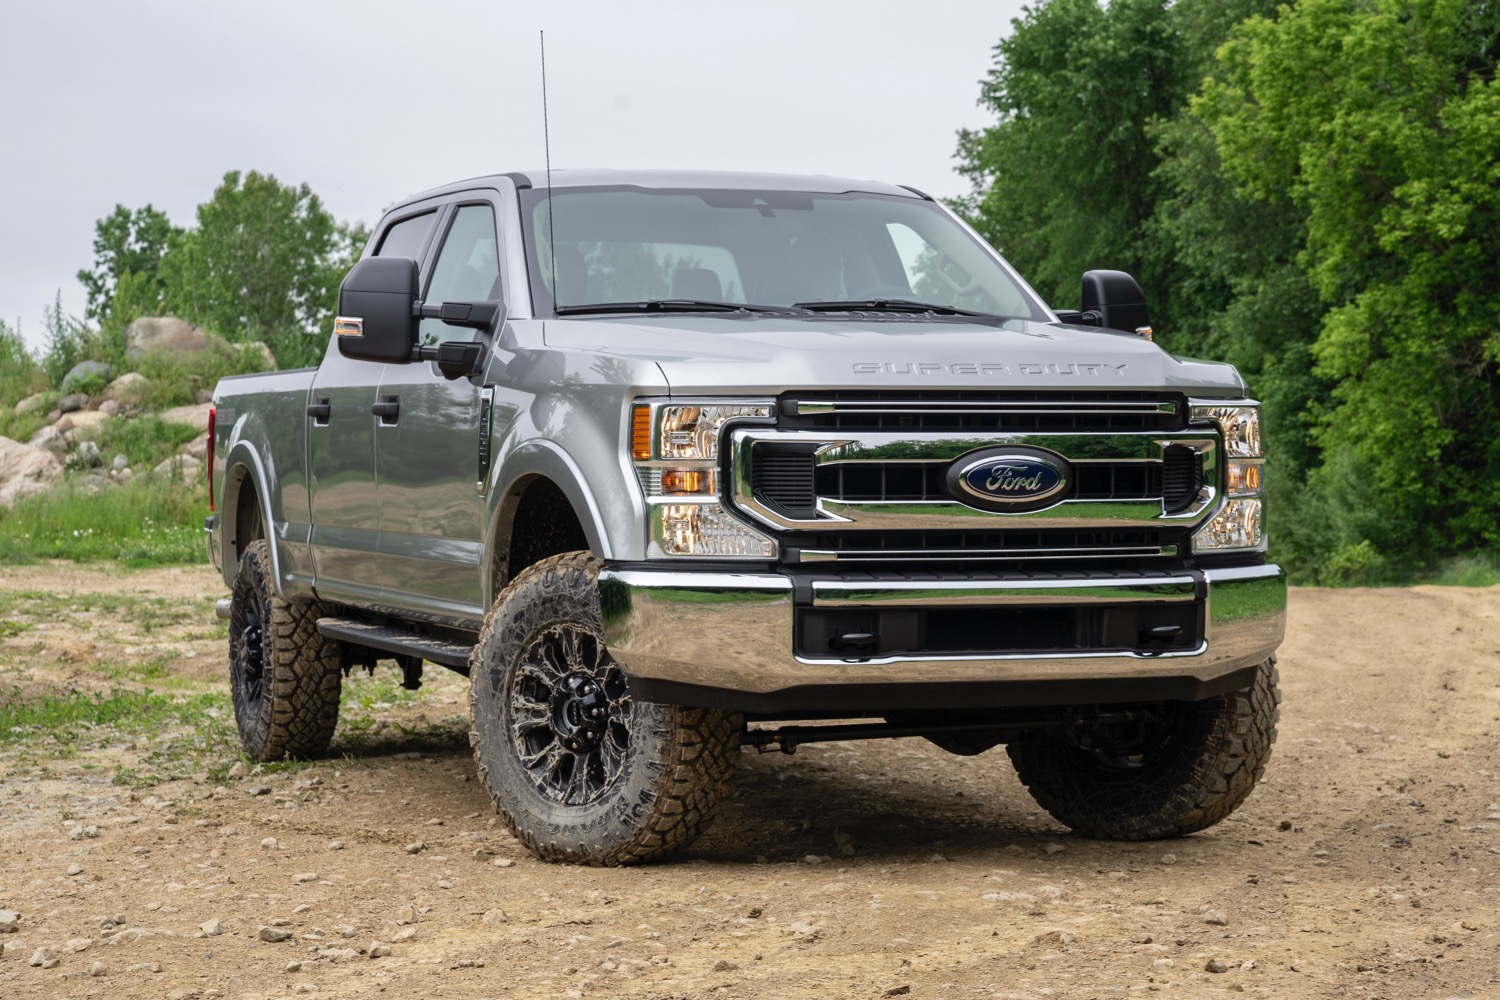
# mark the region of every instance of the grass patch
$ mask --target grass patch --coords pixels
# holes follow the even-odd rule
[[[0,511],[0,563],[23,563],[46,557],[86,562],[115,559],[133,566],[194,564],[208,561],[203,541],[202,518],[207,509],[206,488],[201,482],[186,486],[181,483],[142,477],[92,493],[68,482],[47,493],[23,499],[8,511]]]
[[[229,705],[228,694],[202,694],[178,700],[147,689],[138,691],[115,688],[107,694],[76,692],[27,698],[14,691],[0,692],[0,745],[20,745],[52,742],[68,747],[87,740],[108,742],[111,733],[128,736],[157,732],[166,725],[184,725],[214,730]]]

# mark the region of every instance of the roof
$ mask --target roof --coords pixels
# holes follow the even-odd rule
[[[601,186],[632,186],[651,189],[714,189],[840,193],[853,191],[909,197],[927,197],[913,189],[881,182],[814,175],[717,171],[586,169],[553,169],[550,175],[550,186],[558,189]],[[444,185],[399,200],[398,205],[449,193],[494,185],[500,178],[505,177],[525,186],[548,188],[548,175],[545,169],[480,176]]]

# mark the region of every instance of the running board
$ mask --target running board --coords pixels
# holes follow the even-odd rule
[[[412,656],[467,673],[469,655],[474,647],[470,644],[415,634],[400,629],[341,618],[321,618],[316,623],[316,629],[323,636],[393,654]]]

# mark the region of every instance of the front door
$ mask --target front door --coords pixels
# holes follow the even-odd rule
[[[377,395],[389,414],[376,422],[375,437],[383,603],[445,620],[476,622],[483,616],[483,498],[479,492],[480,378],[445,379],[433,362],[387,366]],[[494,205],[486,201],[459,205],[448,217],[450,223],[427,282],[424,302],[500,300],[501,295]],[[424,345],[476,337],[489,341],[489,334],[423,319],[419,337]]]

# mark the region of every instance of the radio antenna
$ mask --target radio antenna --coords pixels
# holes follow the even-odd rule
[[[545,50],[545,31],[541,29],[539,33],[540,39],[543,109],[544,123],[544,148],[546,165],[550,264],[552,277],[552,287],[555,311],[558,302],[559,284],[556,266],[556,253],[555,228],[553,218],[553,194],[551,180],[550,155],[550,135],[548,117]]]

